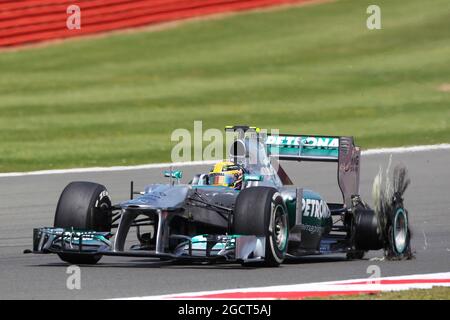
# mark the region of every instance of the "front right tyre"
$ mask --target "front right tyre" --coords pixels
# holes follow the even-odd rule
[[[281,196],[275,188],[269,187],[250,187],[241,191],[236,201],[232,225],[233,233],[241,235],[253,235],[265,238],[265,256],[263,261],[259,262],[242,263],[247,266],[257,266],[274,267],[278,266],[283,262],[287,250],[289,231],[287,209]]]

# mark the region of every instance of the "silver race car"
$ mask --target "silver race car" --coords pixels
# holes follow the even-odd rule
[[[130,199],[114,205],[105,186],[90,182],[72,182],[62,192],[56,210],[53,227],[35,228],[33,236],[33,253],[55,253],[64,261],[74,264],[95,264],[104,256],[155,257],[167,260],[180,260],[206,262],[233,262],[255,266],[278,266],[286,259],[309,255],[346,253],[348,258],[361,259],[366,251],[383,249],[387,258],[402,259],[411,257],[408,213],[403,204],[403,194],[409,183],[405,167],[395,167],[391,188],[383,189],[378,177],[375,182],[376,204],[372,210],[359,196],[360,148],[354,145],[353,137],[342,137],[299,135],[271,135],[253,127],[235,126],[225,129],[234,135],[227,161],[220,162],[209,172],[195,175],[189,184],[181,184],[182,172],[170,170],[163,173],[170,181],[166,184],[150,184],[135,198],[132,189]],[[296,161],[333,162],[337,164],[337,182],[342,194],[342,203],[327,203],[318,193],[303,186],[294,186],[280,161]],[[131,228],[135,228],[138,241],[133,245],[128,245],[127,237]]]

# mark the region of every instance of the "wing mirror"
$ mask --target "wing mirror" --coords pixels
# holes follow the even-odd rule
[[[177,183],[179,183],[182,177],[182,171],[178,170],[174,171],[170,170],[167,170],[163,172],[164,176],[173,179],[175,179]]]

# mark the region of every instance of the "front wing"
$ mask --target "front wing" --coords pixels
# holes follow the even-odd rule
[[[43,228],[35,228],[33,231],[33,253],[47,254],[52,253],[58,254],[71,253],[75,253],[83,255],[94,255],[115,256],[161,258],[179,260],[208,261],[241,262],[255,262],[264,260],[265,250],[265,237],[233,235],[202,235],[191,237],[180,235],[172,235],[171,238],[179,239],[181,243],[172,251],[163,253],[149,250],[144,250],[138,246],[132,246],[129,250],[123,251],[114,250],[113,242],[110,240],[114,234],[107,232],[102,232],[47,227]]]

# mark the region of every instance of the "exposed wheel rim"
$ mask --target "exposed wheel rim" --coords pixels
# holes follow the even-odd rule
[[[288,234],[287,222],[286,215],[284,209],[281,205],[279,205],[275,208],[274,227],[274,237],[275,243],[277,247],[280,251],[284,251],[286,247]]]
[[[393,233],[393,241],[395,250],[398,254],[402,254],[405,250],[407,246],[408,228],[407,217],[405,213],[403,208],[399,208],[396,212],[394,220]]]

